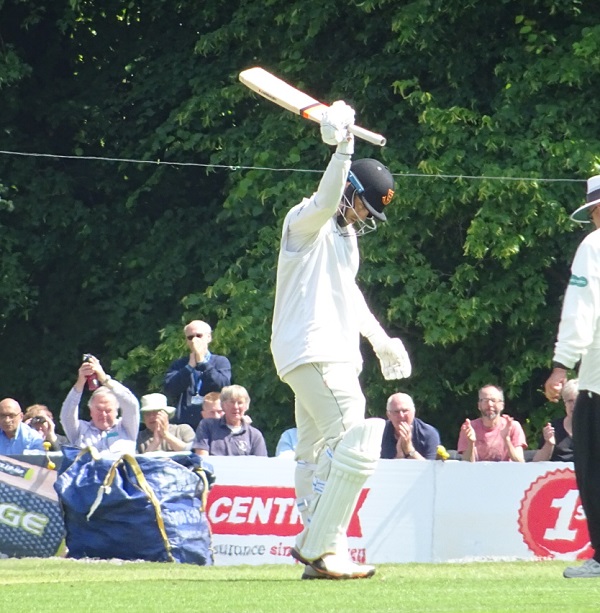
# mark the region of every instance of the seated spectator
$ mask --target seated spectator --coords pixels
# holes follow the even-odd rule
[[[209,418],[220,418],[223,414],[223,410],[221,406],[220,397],[220,392],[209,392],[204,396],[204,400],[202,406],[201,415],[202,419]]]
[[[0,403],[0,455],[17,455],[32,451],[44,452],[43,440],[42,436],[27,424],[22,423],[23,415],[21,408],[18,402],[11,398],[5,398]]]
[[[403,393],[395,393],[389,397],[387,401],[386,412],[388,419],[385,426],[382,440],[381,459],[400,459],[435,460],[437,455],[437,449],[440,444],[440,436],[437,429],[416,417],[416,411],[413,399],[410,395]]]
[[[275,456],[279,457],[295,459],[295,451],[298,439],[297,428],[293,427],[285,430],[281,435],[276,448]]]
[[[204,398],[201,413],[201,419],[209,419],[207,418],[217,419],[223,417],[223,410],[221,406],[220,396],[220,392],[209,392]],[[249,415],[245,414],[243,418],[246,424],[251,424],[252,420]],[[196,428],[196,437],[198,432]]]
[[[167,405],[167,399],[165,395],[158,393],[142,395],[140,412],[146,428],[139,433],[137,440],[137,453],[144,453],[156,451],[166,451],[173,452],[190,450],[195,437],[194,430],[187,424],[174,425],[169,423],[169,418],[175,413],[175,408]]]
[[[228,359],[224,356],[213,354],[209,351],[208,346],[212,339],[212,332],[210,326],[203,321],[193,320],[184,327],[184,333],[190,354],[175,361],[170,366],[164,380],[163,390],[168,397],[177,398],[176,405],[176,412],[171,421],[177,424],[187,423],[196,431],[201,418],[201,410],[205,395],[211,392],[220,392],[223,387],[230,385],[231,381],[231,365]]]
[[[249,424],[245,418],[245,414],[250,404],[250,398],[245,388],[239,385],[231,385],[222,389],[220,399],[224,414],[220,419],[209,418],[201,420],[193,446],[194,451],[202,456],[210,455],[233,456],[253,455],[260,456],[267,456],[266,444],[262,433],[257,429]]]
[[[136,449],[136,441],[139,429],[139,402],[133,393],[123,385],[106,374],[97,358],[89,355],[89,361],[84,361],[79,368],[76,383],[68,394],[61,408],[60,419],[63,429],[72,445],[82,448],[92,446],[101,452],[134,454]],[[93,392],[88,403],[90,411],[91,421],[79,420],[79,405],[87,379],[96,377],[101,386]],[[118,408],[122,410],[122,417],[118,417]]]
[[[540,440],[539,449],[536,451],[532,461],[552,461],[573,462],[572,422],[574,409],[578,394],[578,379],[568,380],[561,390],[561,396],[565,406],[565,416],[554,419],[551,423],[547,423],[543,429],[542,436]]]
[[[55,428],[54,416],[51,411],[46,405],[38,404],[34,404],[27,408],[24,415],[24,422],[38,432],[46,442],[50,443],[50,451],[60,451],[62,445],[68,444],[68,440],[66,436],[56,433]]]
[[[503,391],[499,386],[487,385],[479,390],[478,407],[481,416],[473,421],[466,419],[461,427],[457,449],[463,460],[472,461],[507,461],[524,462],[524,450],[527,446],[525,435],[521,425],[511,417],[503,414],[504,406],[504,398]]]

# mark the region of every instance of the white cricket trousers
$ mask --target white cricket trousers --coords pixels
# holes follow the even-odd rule
[[[295,418],[298,431],[298,441],[296,451],[296,460],[317,465],[320,456],[328,447],[332,453],[338,442],[351,427],[365,420],[365,398],[362,392],[355,366],[350,363],[309,363],[297,367],[283,377],[284,382],[290,386],[295,395]]]
[[[351,427],[365,420],[365,399],[361,389],[355,367],[349,363],[309,363],[298,367],[286,375],[283,379],[292,389],[295,395],[295,417],[298,430],[298,441],[296,449],[295,489],[297,506],[305,527],[309,525],[312,517],[330,474],[333,452],[340,441]],[[347,552],[347,545],[342,540],[339,545],[340,553]]]

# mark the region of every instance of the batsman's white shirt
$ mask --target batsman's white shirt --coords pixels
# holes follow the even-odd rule
[[[275,303],[272,327],[271,349],[278,374],[281,378],[299,365],[315,362],[349,362],[354,364],[358,373],[362,367],[362,359],[359,348],[359,333],[369,336],[381,331],[381,327],[368,308],[355,280],[359,265],[357,238],[352,227],[345,229],[343,233],[336,222],[335,217],[346,184],[350,163],[349,157],[334,153],[315,194],[292,208],[285,217],[279,254]]]
[[[579,246],[571,267],[571,275],[564,299],[557,341],[555,347],[554,360],[572,369],[581,358],[581,363],[578,374],[580,390],[588,390],[600,395],[600,230],[596,230],[588,235]]]

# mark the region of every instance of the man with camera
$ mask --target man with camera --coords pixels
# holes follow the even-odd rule
[[[139,429],[139,402],[133,393],[123,385],[106,374],[98,359],[91,355],[86,355],[83,362],[79,368],[76,383],[68,394],[61,408],[60,420],[65,433],[72,444],[81,448],[92,446],[101,452],[136,454],[136,441]],[[89,388],[95,388],[88,403],[91,421],[79,420],[79,405],[87,381]],[[118,417],[118,408],[121,408],[122,416]]]
[[[28,425],[39,433],[43,437],[44,441],[50,443],[50,451],[61,451],[61,445],[69,444],[66,436],[56,433],[54,418],[52,412],[46,405],[40,404],[35,404],[30,406],[25,410],[24,417],[24,423]]]

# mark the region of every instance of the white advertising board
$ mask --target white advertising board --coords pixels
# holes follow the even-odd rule
[[[572,464],[554,463],[423,462],[398,460],[381,460],[373,476],[366,482],[348,532],[350,552],[354,559],[373,563],[434,562],[498,559],[534,559],[540,557],[567,559],[585,558],[591,555],[585,518],[580,505]],[[241,564],[294,563],[288,551],[302,526],[294,504],[294,462],[287,459],[211,457],[218,479],[209,497],[208,514],[213,530],[216,563],[222,565]]]

